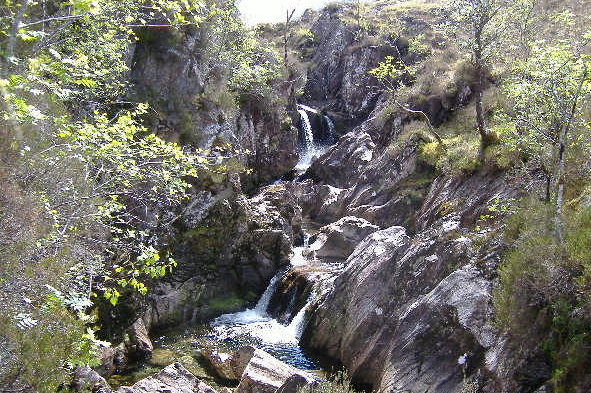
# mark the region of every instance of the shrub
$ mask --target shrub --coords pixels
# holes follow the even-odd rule
[[[357,393],[352,385],[351,380],[346,371],[340,371],[327,379],[320,382],[310,391],[306,387],[298,389],[297,393]]]
[[[500,281],[493,298],[498,325],[508,333],[514,345],[536,347],[545,352],[551,360],[553,369],[551,381],[557,393],[569,392],[583,380],[582,376],[589,373],[591,340],[591,310],[589,306],[591,255],[589,250],[591,235],[591,207],[587,205],[570,206],[565,216],[567,227],[564,245],[556,243],[553,232],[553,206],[530,198],[521,201],[521,206],[515,215],[508,220],[505,235],[506,240],[512,246],[504,257],[499,272]]]
[[[479,145],[479,137],[475,134],[466,134],[443,139],[443,147],[436,142],[432,142],[421,145],[419,149],[419,155],[422,160],[433,166],[442,173],[453,175],[459,175],[465,173],[470,173],[478,168],[478,162],[477,158]]]

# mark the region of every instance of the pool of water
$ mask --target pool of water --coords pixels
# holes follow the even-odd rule
[[[246,345],[251,345],[264,350],[286,363],[300,369],[311,371],[320,376],[324,375],[324,369],[328,369],[329,362],[302,349],[299,344],[306,322],[306,313],[310,303],[298,310],[294,310],[290,322],[284,325],[267,313],[271,298],[286,271],[280,271],[272,278],[258,302],[253,308],[235,313],[221,315],[208,323],[182,327],[162,332],[153,340],[155,348],[151,359],[145,363],[128,370],[123,374],[114,376],[109,381],[114,388],[124,385],[129,385],[158,371],[162,368],[176,361],[180,361],[189,371],[213,387],[231,386],[228,381],[221,380],[209,367],[207,361],[201,354],[200,349],[205,348],[230,353]],[[303,247],[296,247],[291,261],[293,266],[305,266],[309,263],[304,256],[303,250],[308,246],[308,236],[306,236]]]

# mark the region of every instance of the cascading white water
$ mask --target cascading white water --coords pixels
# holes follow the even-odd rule
[[[330,143],[332,143],[334,140],[334,123],[330,118],[329,116],[325,115],[324,114],[324,119],[328,127],[328,138]]]
[[[314,140],[312,127],[307,113],[304,109],[299,109],[298,112],[300,115],[301,121],[302,123],[305,146],[306,151],[310,150],[314,148]]]
[[[300,156],[299,160],[294,168],[298,174],[303,174],[311,165],[314,160],[324,153],[326,147],[319,144],[314,141],[314,134],[308,114],[309,113],[319,114],[318,111],[305,105],[299,104],[298,112],[300,115],[304,140],[304,144],[303,148],[300,152]],[[330,123],[326,123],[334,127],[334,125],[329,118]],[[328,116],[324,116],[324,118],[328,118]],[[332,127],[330,133],[332,134]]]
[[[269,305],[272,296],[280,280],[283,276],[285,272],[281,271],[274,276],[270,281],[266,289],[258,301],[254,308],[235,313],[228,314],[224,314],[213,320],[211,323],[215,330],[217,328],[226,337],[228,332],[224,332],[228,326],[241,326],[254,323],[267,322],[271,320],[271,318],[266,311]],[[239,333],[238,330],[232,333]]]
[[[260,339],[263,344],[298,344],[305,324],[305,316],[310,300],[306,304],[294,317],[288,325],[284,325],[268,314],[267,311],[272,295],[276,290],[279,282],[286,272],[282,270],[270,280],[269,284],[254,308],[248,309],[240,312],[222,315],[211,322],[213,328],[216,335],[222,339],[231,339],[243,335],[247,335]],[[305,264],[306,260],[303,255],[303,251],[309,241],[309,235],[304,235],[304,247],[296,247],[290,259],[292,266],[300,266]]]
[[[228,343],[248,343],[254,340],[254,344],[268,351],[288,363],[301,368],[315,369],[317,365],[302,353],[299,344],[306,322],[306,313],[314,297],[310,296],[305,306],[301,308],[287,325],[282,324],[276,319],[269,315],[267,311],[272,295],[276,292],[278,284],[286,272],[282,271],[275,275],[270,281],[268,286],[258,301],[255,307],[244,311],[231,314],[225,314],[213,320],[210,324],[212,328],[212,335],[218,341]],[[290,259],[292,266],[299,266],[310,262],[305,259],[303,252],[309,241],[309,235],[304,235],[304,246],[294,248],[294,253]]]
[[[283,276],[285,272],[278,272],[270,281],[266,289],[257,303],[254,310],[261,314],[266,314],[268,306],[269,306],[271,298],[280,280]]]
[[[291,266],[301,266],[305,265],[309,262],[303,254],[305,249],[309,247],[310,235],[305,232],[303,236],[303,245],[298,247],[293,247],[293,253],[290,259]]]

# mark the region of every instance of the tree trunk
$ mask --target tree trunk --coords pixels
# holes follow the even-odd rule
[[[567,130],[565,125],[564,129],[561,129],[559,138],[558,155],[557,182],[557,192],[555,218],[555,236],[558,244],[562,244],[564,241],[562,217],[564,198],[564,181],[565,169],[564,156],[566,145],[565,145]]]
[[[23,0],[20,7],[17,12],[13,21],[9,35],[5,51],[4,57],[4,61],[2,65],[1,73],[3,78],[7,77],[9,73],[10,58],[14,56],[18,31],[20,24],[28,6],[30,0]]]
[[[480,144],[478,154],[478,159],[481,164],[484,164],[484,156],[485,150],[488,145],[488,134],[486,128],[486,123],[484,114],[483,103],[484,77],[484,71],[481,64],[477,65],[478,80],[476,86],[476,96],[475,103],[476,113],[477,129],[480,136]]]
[[[488,134],[486,129],[486,125],[483,106],[483,101],[484,81],[485,77],[484,72],[484,62],[482,50],[482,42],[481,31],[477,30],[475,35],[476,45],[474,53],[474,59],[477,76],[475,96],[475,104],[477,129],[480,136],[480,144],[478,154],[478,161],[482,164],[484,164],[484,154],[485,150],[488,145]]]
[[[292,9],[291,12],[288,10],[286,10],[286,20],[284,28],[284,64],[287,69],[288,65],[288,41],[289,25],[296,9]]]
[[[577,112],[578,101],[581,97],[583,85],[587,77],[587,68],[585,67],[581,74],[578,87],[574,95],[571,107],[569,113],[563,119],[563,125],[559,130],[557,173],[556,179],[557,183],[557,192],[555,218],[555,237],[558,244],[563,244],[564,242],[563,224],[562,219],[564,200],[565,166],[565,154],[568,142],[567,137]]]

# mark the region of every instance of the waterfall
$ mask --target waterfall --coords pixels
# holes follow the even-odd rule
[[[300,340],[307,322],[306,314],[315,298],[316,290],[313,290],[305,305],[298,310],[289,323],[285,325],[279,322],[279,320],[268,314],[267,310],[273,294],[278,291],[279,284],[289,271],[284,270],[277,273],[272,279],[254,307],[240,312],[222,315],[210,322],[211,331],[210,336],[215,340],[231,346],[236,345],[253,344],[269,352],[280,359],[296,367],[307,369],[317,369],[318,365],[303,352],[299,345]],[[290,259],[291,267],[314,264],[304,256],[305,248],[309,246],[310,237],[308,233],[304,233],[304,245],[300,247],[294,247],[293,254]]]
[[[311,296],[306,303],[298,312],[287,327],[291,334],[296,340],[298,343],[303,333],[304,329],[306,325],[306,313],[313,299],[313,296]]]
[[[326,115],[323,116],[328,128],[328,143],[330,144],[334,143],[334,124],[332,120]]]
[[[270,280],[269,284],[265,290],[261,297],[258,301],[254,309],[256,312],[262,315],[266,314],[266,311],[269,305],[272,296],[275,291],[278,284],[280,280],[283,276],[285,272],[279,272]]]
[[[308,113],[312,113],[316,116],[323,116],[323,118],[328,125],[331,136],[328,142],[332,144],[332,135],[334,124],[326,115],[321,115],[319,111],[299,103],[298,110],[301,120],[302,133],[304,141],[303,147],[300,151],[300,155],[299,160],[294,168],[298,175],[302,175],[310,167],[314,160],[323,154],[326,149],[326,146],[322,146],[320,141],[315,141],[314,137],[314,133]]]
[[[303,129],[303,133],[305,145],[305,151],[309,151],[314,148],[314,139],[312,127],[309,118],[305,109],[299,109],[298,112],[300,116]]]

